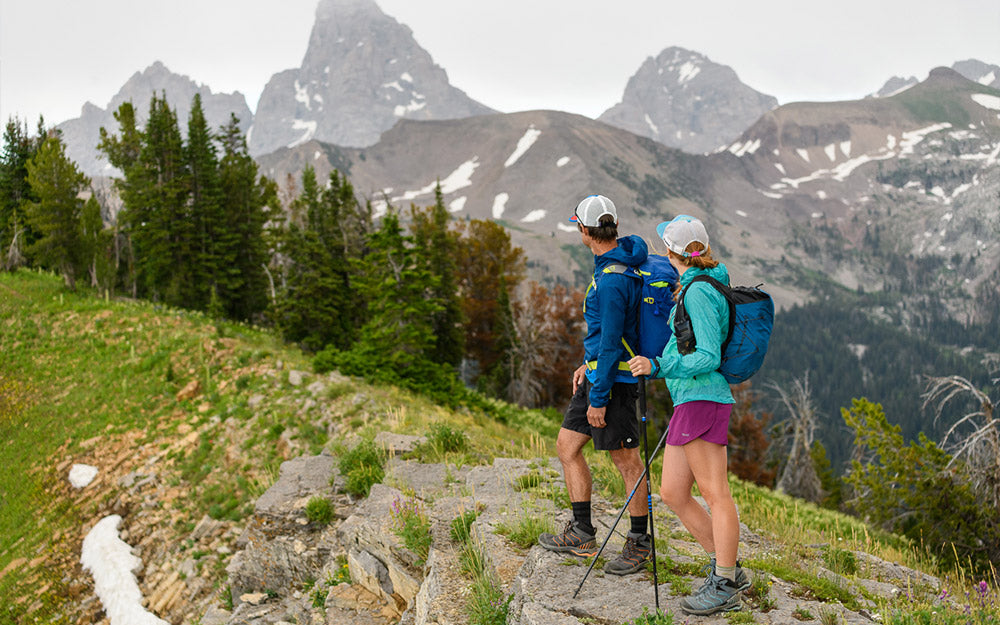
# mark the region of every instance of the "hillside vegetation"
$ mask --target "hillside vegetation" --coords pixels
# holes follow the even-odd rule
[[[461,466],[490,464],[495,457],[534,458],[554,455],[554,434],[559,424],[551,416],[492,401],[493,410],[449,410],[391,386],[374,386],[334,373],[324,376],[321,393],[311,389],[310,358],[261,330],[241,324],[217,323],[203,315],[129,300],[113,300],[67,291],[53,274],[22,271],[0,274],[0,432],[3,436],[0,481],[0,603],[3,622],[97,622],[101,615],[89,576],[79,565],[80,543],[87,530],[108,513],[122,514],[125,541],[144,544],[145,592],[159,570],[193,557],[204,584],[189,608],[195,616],[225,599],[226,563],[255,500],[276,478],[278,464],[289,458],[340,449],[352,440],[371,440],[378,431],[417,433],[464,432],[469,442],[460,451],[426,448],[421,458]],[[815,569],[833,554],[863,552],[941,577],[943,586],[883,604],[887,623],[986,623],[998,617],[994,586],[984,584],[978,596],[966,569],[940,570],[934,557],[909,540],[871,528],[857,520],[733,479],[732,483],[744,524],[783,546],[780,560],[749,564],[834,602],[849,600],[817,579]],[[591,456],[599,493],[613,501],[621,499],[623,486],[603,454]],[[98,479],[81,491],[71,488],[66,476],[73,462],[99,467]],[[215,522],[218,547],[210,549],[187,538],[207,517]],[[155,475],[154,491],[137,491],[134,481]],[[815,544],[836,546],[816,552]]]

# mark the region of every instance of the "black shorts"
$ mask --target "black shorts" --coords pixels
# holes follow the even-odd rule
[[[636,413],[636,403],[638,395],[638,384],[620,383],[613,384],[605,416],[606,428],[593,428],[587,420],[587,411],[589,407],[589,394],[592,384],[585,378],[583,383],[576,390],[564,415],[563,428],[589,436],[593,439],[595,450],[611,450],[623,448],[636,448],[639,444],[638,420]]]

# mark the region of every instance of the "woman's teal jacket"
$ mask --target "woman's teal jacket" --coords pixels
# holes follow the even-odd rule
[[[721,346],[728,332],[729,320],[729,305],[722,295],[707,282],[697,282],[688,288],[684,297],[684,306],[691,320],[696,339],[696,349],[692,354],[680,355],[677,348],[676,335],[671,337],[661,356],[656,359],[660,369],[656,377],[664,378],[675,406],[688,402],[701,400],[730,404],[734,401],[729,385],[721,373],[717,371],[721,363]],[[725,284],[729,284],[728,269],[721,263],[712,269],[688,268],[680,278],[681,285],[686,286],[698,275],[707,275]],[[673,329],[674,313],[669,319]]]

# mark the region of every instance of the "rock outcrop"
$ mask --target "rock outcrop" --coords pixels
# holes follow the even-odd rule
[[[455,625],[469,623],[468,604],[473,581],[461,554],[471,543],[483,559],[482,567],[505,598],[508,623],[524,625],[578,625],[582,623],[626,623],[655,608],[651,572],[622,577],[606,576],[598,565],[580,587],[589,562],[532,546],[525,550],[510,541],[511,532],[529,520],[568,522],[569,512],[554,504],[563,481],[556,460],[495,459],[492,465],[463,468],[390,458],[384,483],[374,485],[368,497],[357,502],[336,491],[339,478],[332,457],[318,456],[283,463],[278,481],[261,498],[229,569],[235,609],[230,613],[215,606],[201,622],[207,625],[321,624],[380,625],[397,622],[407,625]],[[907,588],[932,593],[941,585],[937,579],[859,552],[866,569],[877,572],[878,580],[848,578],[816,565],[814,575],[829,579],[851,597],[853,609],[808,598],[798,583],[750,569],[753,578],[768,587],[769,601],[765,612],[758,603],[745,603],[758,623],[795,623],[793,612],[836,613],[843,624],[870,624],[874,596],[891,596]],[[701,581],[694,573],[703,563],[704,557],[674,516],[658,500],[655,504],[661,567],[659,588],[660,608],[681,618],[679,600]],[[425,560],[406,547],[398,534],[394,511],[405,505],[419,506],[430,521],[432,542]],[[304,520],[304,504],[312,495],[336,499],[337,519],[329,526],[317,527]],[[774,557],[775,545],[743,525],[741,532],[741,554],[746,559]],[[607,535],[618,513],[613,504],[595,496],[594,517],[600,538]],[[451,530],[455,519],[470,511],[476,512],[468,543],[457,542]],[[617,527],[603,552],[608,559],[621,549],[625,527]],[[706,617],[685,617],[689,623],[726,624],[723,614]]]
[[[257,107],[254,124],[248,136],[248,148],[253,155],[265,154],[285,147],[293,147],[314,139],[343,146],[363,147],[374,144],[383,132],[403,118],[429,120],[467,117],[495,111],[469,98],[463,91],[450,85],[445,70],[435,64],[429,53],[417,44],[410,29],[383,13],[373,0],[322,0],[317,7],[316,19],[301,68],[286,70],[274,75],[264,89]]]
[[[702,54],[677,47],[664,49],[656,58],[649,57],[629,80],[621,102],[604,112],[598,120],[691,153],[708,153],[731,142],[762,115],[778,105],[776,98],[757,91],[741,82],[733,68],[713,62]]]

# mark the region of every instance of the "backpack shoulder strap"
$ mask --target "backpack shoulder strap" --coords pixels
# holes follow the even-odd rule
[[[719,292],[726,301],[729,309],[729,318],[727,334],[721,346],[721,352],[724,354],[732,338],[735,325],[735,304],[731,295],[731,287],[710,276],[702,274],[694,277],[689,284],[683,288],[678,298],[678,304],[683,310],[686,315],[686,308],[683,308],[683,299],[689,287],[696,282],[704,282],[709,284]]]

